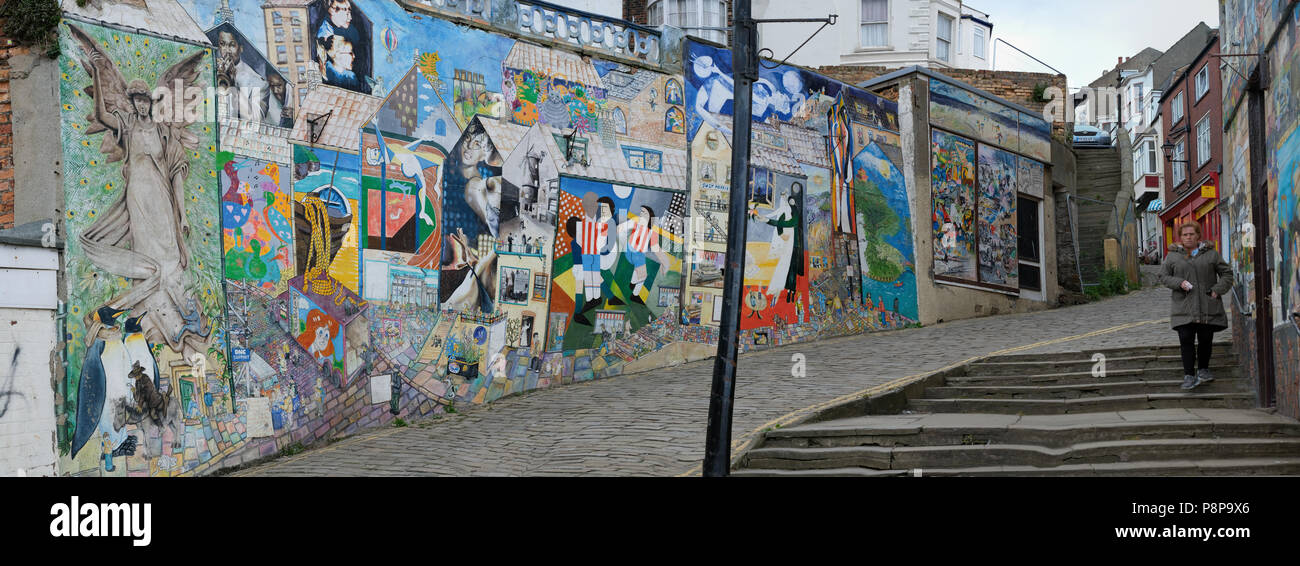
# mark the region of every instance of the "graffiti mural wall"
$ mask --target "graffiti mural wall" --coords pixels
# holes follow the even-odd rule
[[[908,185],[898,103],[795,67],[764,68],[754,88],[752,151],[746,187],[731,187],[731,54],[718,46],[686,41],[679,70],[627,48],[579,54],[560,46],[408,12],[391,0],[274,0],[258,6],[214,0],[178,0],[193,20],[188,42],[71,19],[60,28],[68,268],[67,368],[59,392],[61,468],[71,475],[198,475],[407,418],[431,415],[517,393],[700,359],[715,349],[728,258],[742,264],[741,351],[825,337],[905,327],[919,321],[915,247],[914,188]],[[1041,157],[1036,134],[1019,126],[1025,119],[953,90],[951,100],[985,109],[977,121],[934,132],[931,169],[933,229],[943,243],[926,252],[950,261],[951,277],[1015,286],[1016,154],[984,164],[1004,149]],[[745,257],[726,258],[727,205],[731,190],[745,190]]]

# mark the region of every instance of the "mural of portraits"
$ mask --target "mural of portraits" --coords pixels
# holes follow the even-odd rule
[[[296,96],[293,86],[231,22],[225,22],[207,31],[207,35],[216,48],[216,79],[221,97],[219,102],[225,109],[227,118],[258,121],[273,126],[289,128],[293,126]]]
[[[323,83],[370,95],[373,50],[371,22],[359,9],[356,3],[350,0],[316,0],[309,5],[309,40],[312,62],[317,65]]]
[[[498,233],[503,180],[501,173],[503,158],[481,122],[482,118],[477,118],[467,126],[447,162],[444,187],[440,301],[444,308],[461,312],[493,313],[496,294],[497,268],[496,237]]]

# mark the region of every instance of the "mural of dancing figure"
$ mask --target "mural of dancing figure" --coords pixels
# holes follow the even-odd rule
[[[155,112],[152,91],[144,80],[136,79],[128,84],[105,52],[79,27],[68,25],[72,35],[81,46],[83,68],[90,74],[94,85],[84,91],[94,99],[94,108],[86,134],[106,133],[100,146],[108,163],[121,161],[125,186],[120,198],[78,237],[88,259],[104,271],[135,281],[129,290],[107,302],[108,306],[147,313],[141,324],[150,343],[164,343],[188,357],[206,351],[204,315],[187,290],[186,269],[192,258],[186,241],[190,233],[184,202],[185,186],[190,167],[186,151],[197,149],[198,137],[186,128],[192,124],[182,112],[165,122],[154,119],[170,112]],[[158,77],[158,85],[196,86],[205,55],[200,51],[171,66]],[[95,336],[98,322],[88,319],[89,337]]]

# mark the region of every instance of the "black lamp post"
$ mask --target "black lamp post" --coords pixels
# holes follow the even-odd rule
[[[1166,162],[1173,163],[1188,163],[1188,160],[1176,160],[1172,158],[1173,151],[1176,147],[1172,142],[1166,141],[1161,147],[1165,157]]]

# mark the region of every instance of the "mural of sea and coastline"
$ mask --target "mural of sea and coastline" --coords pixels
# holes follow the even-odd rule
[[[67,369],[58,391],[60,466],[69,475],[196,475],[403,418],[440,413],[459,403],[484,403],[512,393],[593,379],[709,353],[717,339],[730,178],[730,53],[715,46],[687,43],[685,76],[538,45],[405,10],[388,0],[277,0],[256,6],[212,0],[179,0],[197,26],[153,31],[145,21],[132,30],[71,18],[60,26],[68,272]],[[907,326],[918,319],[909,187],[903,177],[897,104],[794,67],[776,67],[755,86],[753,164],[749,173],[742,324],[745,350],[815,338]]]

